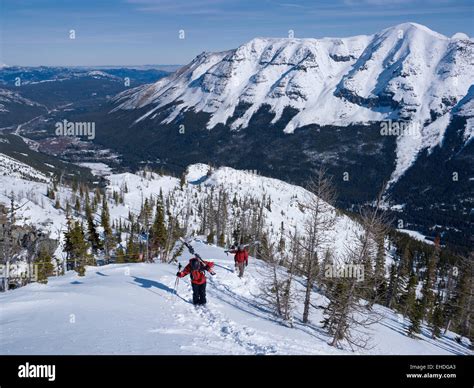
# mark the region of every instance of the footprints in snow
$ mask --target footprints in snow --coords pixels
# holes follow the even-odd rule
[[[272,345],[264,345],[258,343],[259,336],[256,334],[255,330],[247,326],[239,327],[232,321],[224,317],[224,315],[217,310],[211,310],[207,307],[200,306],[196,308],[192,307],[193,313],[199,317],[199,324],[197,328],[193,327],[191,317],[187,314],[177,313],[173,314],[175,322],[182,326],[189,326],[176,329],[170,328],[156,328],[148,330],[150,333],[173,334],[191,334],[197,330],[197,332],[208,332],[218,337],[227,343],[235,344],[247,353],[261,355],[273,354],[277,352],[276,348]],[[169,295],[165,298],[170,302],[174,303],[176,296]],[[213,348],[213,341],[207,336],[204,341]],[[186,291],[191,293],[191,286],[186,284]],[[219,284],[217,288],[229,288]],[[220,346],[216,346],[216,349],[223,350]],[[238,279],[239,282],[244,281],[244,279]]]
[[[213,331],[223,339],[226,340],[230,340],[234,343],[243,348],[248,352],[252,354],[263,355],[276,353],[276,349],[272,346],[261,345],[249,338],[255,335],[255,331],[248,327],[244,326],[240,329],[236,327],[235,323],[223,317],[221,313],[211,311],[206,308],[198,308],[196,311],[198,315],[208,323],[208,326],[212,327]]]

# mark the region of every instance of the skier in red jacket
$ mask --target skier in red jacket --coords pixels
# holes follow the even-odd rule
[[[234,258],[236,270],[238,269],[239,273],[238,277],[242,278],[244,274],[244,270],[245,268],[248,264],[248,253],[244,246],[240,243],[237,247],[237,250],[231,250],[228,252],[235,254]]]
[[[205,305],[207,301],[206,300],[206,281],[205,270],[213,274],[212,268],[214,265],[214,263],[210,261],[204,261],[197,258],[193,257],[182,271],[178,272],[176,276],[180,278],[190,274],[192,287],[193,291],[193,305]]]

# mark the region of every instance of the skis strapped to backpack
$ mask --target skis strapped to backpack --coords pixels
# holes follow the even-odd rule
[[[259,245],[260,243],[261,242],[257,240],[250,243],[246,244],[243,245],[244,248],[248,248],[254,245]],[[227,249],[223,252],[225,252],[227,256],[230,251],[230,249]]]
[[[206,267],[207,271],[212,275],[215,275],[215,273],[211,268],[207,268],[207,264],[206,264],[198,253],[197,254],[191,244],[187,242],[184,238],[180,237],[180,239],[182,242],[186,247],[191,254],[199,260],[200,264],[201,264]]]

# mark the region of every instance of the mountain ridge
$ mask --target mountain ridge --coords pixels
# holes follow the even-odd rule
[[[283,131],[288,134],[309,124],[346,126],[356,124],[365,124],[387,120],[400,120],[409,123],[412,132],[397,137],[396,165],[389,182],[395,183],[413,163],[421,150],[440,144],[451,119],[451,112],[468,93],[469,86],[474,83],[474,40],[459,34],[449,38],[417,23],[403,23],[383,30],[376,34],[342,38],[255,38],[233,50],[201,54],[177,72],[154,83],[123,92],[115,97],[116,106],[112,111],[144,109],[134,123],[156,118],[163,124],[177,122],[182,113],[188,111],[210,113],[206,128],[211,130],[219,124],[229,125],[232,130],[243,130],[262,106],[268,105],[273,116],[272,125],[280,120],[285,109],[289,107],[298,111],[287,123]],[[238,112],[242,114],[229,121]]]

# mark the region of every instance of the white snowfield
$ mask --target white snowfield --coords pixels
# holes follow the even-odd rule
[[[81,278],[71,271],[64,276],[50,279],[47,285],[34,284],[0,295],[0,354],[157,354],[196,355],[211,354],[276,355],[315,354],[319,355],[354,354],[349,349],[341,350],[328,345],[329,338],[320,327],[321,310],[312,310],[310,325],[300,323],[301,311],[295,312],[293,328],[287,327],[274,317],[258,296],[265,267],[261,261],[251,258],[244,279],[239,279],[233,271],[233,258],[225,254],[222,249],[194,241],[194,248],[207,260],[212,260],[217,264],[215,277],[208,276],[207,292],[208,306],[196,308],[190,302],[192,294],[189,277],[180,279],[178,293],[174,294],[176,264],[119,264],[100,267],[87,267],[86,276]],[[417,341],[402,334],[410,323],[401,320],[390,310],[378,307],[385,317],[369,330],[372,349],[355,352],[357,354],[468,354],[468,350],[454,341],[454,334],[449,332],[439,340],[432,340],[425,328]],[[313,299],[315,305],[325,304],[324,297],[314,292]],[[190,255],[185,253],[179,260],[185,265]],[[302,293],[302,284],[297,284]]]
[[[247,127],[252,116],[265,104],[275,115],[273,123],[278,121],[287,106],[299,111],[286,125],[285,132],[291,133],[297,128],[311,124],[346,126],[350,124],[377,122],[383,120],[400,120],[412,123],[405,133],[399,136],[397,144],[397,164],[390,183],[395,182],[411,165],[420,151],[440,144],[451,119],[451,114],[474,85],[474,40],[464,34],[457,34],[450,38],[415,23],[404,23],[383,30],[375,35],[343,38],[303,39],[289,38],[256,38],[232,50],[214,53],[203,53],[177,72],[150,85],[145,85],[123,92],[116,97],[117,109],[146,108],[146,113],[138,118],[137,122],[150,118],[162,107],[172,104],[163,122],[170,123],[183,111],[191,110],[211,113],[208,128],[225,123],[234,113],[239,104],[246,104],[245,113],[233,122],[232,129],[236,130]],[[472,123],[465,128],[465,138],[470,139]]]

